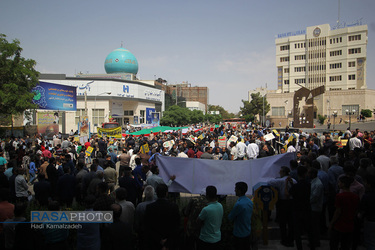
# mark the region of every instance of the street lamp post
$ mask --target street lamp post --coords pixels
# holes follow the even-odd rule
[[[337,113],[339,112],[335,111],[333,112],[334,120],[334,131],[335,129],[335,118],[336,118],[338,114]]]
[[[104,94],[111,95],[111,92],[105,92],[101,93],[97,95],[95,95],[94,109],[97,114],[96,115],[96,121],[98,122],[99,115],[97,111],[96,110],[96,104],[97,96],[103,95]],[[94,126],[93,125],[93,130],[94,130]],[[92,124],[95,125],[95,124],[96,123]],[[94,114],[93,117],[94,119]],[[94,132],[96,131],[92,131]]]
[[[354,108],[352,111],[346,110],[346,114],[349,115],[349,131],[351,127],[351,115],[355,114],[356,110]]]
[[[268,94],[264,94],[263,97],[263,103],[262,118],[262,125],[264,128],[265,124],[265,112],[264,108],[265,102],[265,96]]]

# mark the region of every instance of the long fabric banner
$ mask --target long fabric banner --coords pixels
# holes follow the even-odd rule
[[[103,128],[97,127],[98,138],[99,137],[108,137],[120,139],[122,138],[122,129],[121,127],[113,128],[107,129],[109,128]]]
[[[169,188],[169,192],[179,192],[196,194],[200,194],[203,189],[209,185],[213,185],[217,188],[218,194],[235,195],[234,187],[236,182],[242,181],[248,184],[248,193],[250,193],[253,186],[260,182],[266,182],[271,179],[279,176],[280,166],[290,166],[290,161],[296,158],[295,153],[287,153],[258,159],[238,161],[212,160],[200,159],[182,158],[159,156],[156,157],[156,163],[159,168],[160,175],[166,183],[171,175],[176,175],[176,179]]]

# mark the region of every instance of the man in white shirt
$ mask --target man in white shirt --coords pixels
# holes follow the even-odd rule
[[[237,150],[235,142],[232,141],[230,144],[231,150],[231,160],[237,160],[238,158],[238,150]]]
[[[236,147],[238,151],[238,156],[237,160],[243,160],[246,154],[246,147],[245,143],[242,142],[241,138],[239,138],[237,143]]]
[[[350,150],[354,150],[354,148],[360,148],[362,147],[362,143],[360,139],[359,140],[358,136],[356,132],[354,132],[352,138],[350,138],[349,143],[349,148]]]
[[[183,146],[180,146],[179,149],[180,152],[178,153],[177,157],[182,158],[188,158],[187,154],[184,153],[184,149]]]
[[[247,147],[247,153],[248,159],[256,159],[258,157],[259,153],[259,148],[257,144],[255,143],[255,139],[251,138],[253,139],[250,139],[250,143]]]

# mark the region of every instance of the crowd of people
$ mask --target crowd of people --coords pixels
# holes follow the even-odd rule
[[[39,136],[2,140],[0,154],[0,221],[8,223],[0,224],[1,243],[7,249],[29,248],[66,249],[70,247],[69,230],[33,230],[21,222],[27,221],[26,211],[32,207],[53,211],[78,207],[88,210],[103,211],[113,211],[114,223],[107,225],[83,225],[77,231],[75,247],[79,249],[196,249],[213,249],[222,246],[221,226],[223,219],[223,207],[217,199],[216,187],[207,185],[204,195],[192,200],[186,207],[179,207],[178,194],[168,192],[168,188],[179,176],[171,175],[168,181],[159,177],[159,169],[155,162],[156,156],[209,159],[214,160],[250,160],[290,152],[296,154],[296,160],[292,160],[289,166],[282,166],[279,175],[268,182],[279,191],[276,209],[278,222],[280,226],[281,244],[302,249],[301,235],[306,232],[309,237],[309,247],[314,249],[320,246],[320,238],[329,232],[331,249],[354,249],[362,243],[369,249],[374,246],[375,224],[375,151],[374,132],[348,131],[332,134],[327,132],[322,134],[301,132],[292,133],[287,130],[283,135],[271,129],[258,129],[251,127],[222,125],[216,128],[205,128],[195,133],[193,129],[184,134],[180,131],[168,133],[157,132],[137,137],[129,136],[119,139],[91,137],[85,144],[57,133],[50,141]],[[238,199],[227,219],[234,222],[232,235],[233,249],[250,249],[252,201],[246,197],[248,186],[243,182],[233,183]]]

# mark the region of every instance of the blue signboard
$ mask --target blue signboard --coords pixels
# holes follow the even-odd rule
[[[155,108],[146,108],[146,124],[151,124],[152,122],[153,116],[152,118],[152,113],[156,112],[155,111]]]
[[[155,112],[153,113],[152,114],[152,124],[156,126],[159,126],[160,124],[160,113]]]
[[[34,94],[33,101],[34,104],[37,104],[39,109],[53,110],[68,111],[76,111],[77,105],[77,98],[76,87],[57,84],[50,83],[46,82],[39,82],[39,84],[31,90]]]

